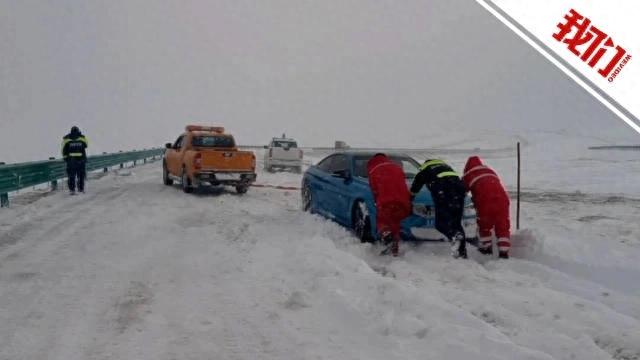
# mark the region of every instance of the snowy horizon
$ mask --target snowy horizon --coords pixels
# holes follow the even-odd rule
[[[3,2],[0,6],[0,75],[0,161],[12,162],[42,159],[58,155],[60,138],[74,125],[80,126],[91,142],[90,153],[155,147],[174,140],[187,123],[222,125],[235,134],[239,144],[261,145],[284,132],[308,146],[329,146],[340,139],[354,146],[413,147],[500,147],[531,137],[542,141],[541,134],[563,133],[572,136],[584,146],[640,143],[640,137],[627,128],[620,120],[473,1],[413,1],[397,4],[362,2],[295,3],[284,1],[261,3],[187,1],[160,3],[118,1],[81,3],[69,0],[54,3],[32,2]],[[22,146],[22,134],[29,134],[31,146]]]

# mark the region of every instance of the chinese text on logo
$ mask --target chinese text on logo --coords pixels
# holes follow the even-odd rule
[[[595,26],[591,25],[591,20],[581,15],[572,8],[569,13],[563,17],[567,22],[557,24],[559,31],[553,34],[553,38],[566,44],[568,49],[593,69],[597,64],[601,64],[597,72],[603,77],[607,78],[609,82],[613,82],[623,68],[631,59],[631,55],[627,53],[625,49],[620,46],[615,44],[612,38],[603,31]]]

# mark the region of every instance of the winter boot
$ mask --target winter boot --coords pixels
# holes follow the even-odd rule
[[[397,257],[399,253],[399,239],[396,238],[392,240],[391,247],[391,252],[393,257]]]
[[[466,248],[466,246],[463,246],[458,249],[458,258],[466,259],[468,258]]]
[[[486,255],[491,255],[493,254],[493,250],[491,246],[485,248],[479,247],[478,246],[478,250],[481,254]]]
[[[461,233],[457,233],[453,238],[451,244],[451,253],[454,258],[461,258],[466,259],[467,257],[466,246],[466,241],[464,235]]]
[[[393,254],[394,240],[392,235],[390,231],[386,231],[381,233],[381,239],[383,246],[384,244],[384,249],[381,251],[380,255],[387,255],[391,252]]]
[[[509,257],[508,253],[510,248],[510,239],[507,237],[502,237],[498,239],[497,243],[499,252],[499,258],[506,259],[510,258]]]
[[[482,254],[485,255],[489,255],[493,254],[492,241],[492,237],[480,237],[477,250]]]
[[[390,231],[383,231],[381,235],[382,242],[384,246],[390,246],[393,240],[393,237]]]

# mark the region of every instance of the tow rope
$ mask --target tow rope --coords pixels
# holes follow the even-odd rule
[[[252,187],[269,188],[281,190],[300,190],[301,188],[297,186],[282,186],[278,185],[262,184],[255,184],[255,183],[251,185]]]

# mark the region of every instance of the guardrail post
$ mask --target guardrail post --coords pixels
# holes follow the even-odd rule
[[[521,176],[521,157],[520,142],[518,142],[517,145],[517,192],[516,225],[516,230],[519,230],[520,226],[520,198]]]
[[[104,167],[106,168],[103,168],[103,172],[106,173],[108,172],[108,167]],[[104,152],[101,154],[105,155],[108,153]]]
[[[9,200],[7,192],[2,194],[0,194],[0,207],[9,207]],[[3,162],[0,162],[0,165],[4,165],[7,163]]]
[[[54,191],[58,190],[58,184],[57,179],[53,179],[51,182],[51,190]],[[50,161],[55,160],[55,157],[49,157],[49,159]]]

